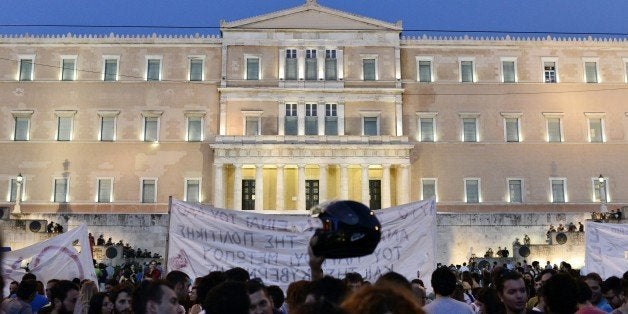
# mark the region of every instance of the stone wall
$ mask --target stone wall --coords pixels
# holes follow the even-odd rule
[[[565,245],[546,245],[546,233],[549,224],[555,225],[582,222],[590,215],[581,213],[466,213],[462,214],[452,213],[438,214],[437,243],[436,254],[437,262],[459,264],[473,256],[482,257],[489,246],[496,252],[498,247],[506,247],[513,254],[513,243],[517,237],[522,243],[525,233],[531,238],[531,254],[527,260],[550,261],[555,264],[565,259],[575,267],[581,267],[584,261],[584,236],[571,236]],[[122,239],[133,247],[145,249],[164,256],[166,252],[167,233],[169,220],[168,215],[150,214],[106,214],[92,215],[88,214],[40,215],[31,215],[19,217],[27,223],[14,220],[2,220],[0,225],[5,246],[9,246],[14,250],[42,241],[55,234],[35,233],[28,230],[28,221],[40,219],[60,223],[66,231],[82,223],[87,224],[89,230],[96,238],[102,233],[106,238],[111,237],[114,243]]]

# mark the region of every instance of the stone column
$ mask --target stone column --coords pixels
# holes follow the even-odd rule
[[[255,167],[255,210],[263,210],[264,200],[264,193],[263,170],[263,165],[261,164],[256,164]]]
[[[348,165],[346,164],[341,164],[340,167],[340,198],[343,200],[347,200],[349,196],[348,195]]]
[[[369,187],[369,174],[368,176],[369,165],[367,164],[362,164],[361,167],[361,196],[362,200],[361,201],[367,206],[369,206],[370,202]]]
[[[297,199],[297,209],[301,210],[305,209],[305,164],[300,164],[298,165],[297,186],[298,190]]]
[[[382,167],[383,168],[382,175],[381,193],[382,197],[382,208],[387,208],[391,206],[391,190],[390,169],[391,165],[389,164],[383,164]]]
[[[225,208],[225,194],[224,187],[223,168],[223,164],[214,164],[214,206],[220,208]]]
[[[279,210],[284,210],[285,208],[285,201],[284,196],[285,198],[284,183],[284,171],[285,165],[277,165],[277,170],[276,185],[277,183],[276,192],[276,209]]]
[[[408,203],[409,201],[409,195],[411,183],[409,181],[409,175],[410,165],[408,164],[404,164],[400,165],[400,185],[398,186],[399,196],[399,205]]]
[[[326,164],[321,164],[319,167],[319,203],[321,203],[327,200],[327,187],[328,175],[327,171],[328,165]]]
[[[242,165],[240,164],[234,164],[235,169],[234,170],[234,198],[233,202],[235,211],[236,210],[241,210],[242,208],[242,168],[241,170]]]

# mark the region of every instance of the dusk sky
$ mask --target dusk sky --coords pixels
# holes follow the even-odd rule
[[[301,5],[306,0],[154,0],[148,1],[126,0],[0,0],[0,34],[65,34],[69,32],[80,34],[106,34],[111,32],[123,34],[192,34],[196,33],[217,34],[220,20],[231,21]],[[628,37],[628,0],[412,0],[317,0],[320,4],[332,8],[389,22],[403,20],[404,35],[421,35],[427,30],[519,32],[562,33],[611,33],[617,36]],[[27,25],[56,25],[145,26],[212,27],[183,29],[163,28],[92,28],[58,27],[14,27],[9,25]],[[579,36],[566,34],[562,37]]]

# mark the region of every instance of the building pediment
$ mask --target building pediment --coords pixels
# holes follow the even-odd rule
[[[315,0],[307,0],[306,3],[300,6],[267,14],[244,19],[230,22],[221,22],[221,31],[236,30],[247,30],[292,29],[338,30],[394,31],[399,32],[402,30],[401,21],[394,24],[337,10],[319,5]]]

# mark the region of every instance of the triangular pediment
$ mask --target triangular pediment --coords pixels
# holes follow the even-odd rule
[[[261,30],[274,29],[304,29],[327,30],[360,30],[383,31],[401,31],[400,21],[396,24],[389,23],[374,19],[360,16],[318,5],[315,1],[308,0],[304,5],[292,8],[240,20],[229,22],[221,22],[221,28],[223,31],[228,30],[253,30],[257,29]]]

